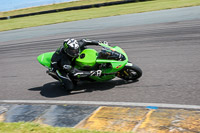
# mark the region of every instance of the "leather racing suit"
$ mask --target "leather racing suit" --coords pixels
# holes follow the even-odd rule
[[[74,58],[70,56],[66,53],[64,52],[63,47],[62,45],[61,47],[57,49],[55,53],[54,53],[52,57],[51,62],[52,71],[54,71],[59,79],[63,84],[67,90],[72,90],[74,88],[74,84],[76,77],[76,76],[85,77],[86,77],[92,74],[95,74],[95,71],[82,71],[75,68],[74,69],[76,56],[75,58]],[[87,45],[99,45],[99,43],[98,41],[82,39],[78,41],[78,44],[81,51],[85,49]]]

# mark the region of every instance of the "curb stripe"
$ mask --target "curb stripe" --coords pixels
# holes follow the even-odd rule
[[[156,110],[150,110],[145,117],[144,121],[143,121],[139,127],[140,128],[144,128],[149,121],[150,121],[150,118],[151,114]]]
[[[98,101],[67,101],[51,100],[0,100],[0,103],[11,104],[67,104],[84,105],[91,105],[108,106],[135,106],[142,107],[153,106],[161,108],[172,108],[179,109],[177,108],[190,109],[200,109],[200,105],[190,105],[174,104],[157,103],[142,103],[126,102],[114,102]]]
[[[150,119],[151,114],[156,110],[149,110],[149,112],[147,112],[143,119],[133,128],[132,132],[136,132],[138,128],[144,128],[147,122],[151,120]]]
[[[98,107],[98,108],[86,117],[82,120],[76,125],[75,124],[74,128],[79,128],[83,126],[81,125],[85,125],[84,124],[92,115],[98,113],[96,112],[100,112],[98,111],[103,107]]]

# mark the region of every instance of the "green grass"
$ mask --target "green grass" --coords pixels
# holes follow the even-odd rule
[[[63,12],[55,13],[40,15],[18,18],[7,20],[1,20],[0,23],[0,31],[1,31],[24,28],[50,24],[65,22],[81,20],[88,19],[103,17],[119,15],[126,14],[136,13],[152,11],[166,9],[194,6],[200,5],[200,0],[151,0],[153,1],[141,2],[133,3],[118,5],[104,7],[87,9],[82,10],[68,11]]]
[[[70,7],[78,6],[87,5],[100,3],[111,2],[116,1],[120,1],[118,0],[80,0],[78,1],[66,2],[64,3],[54,4],[43,6],[34,7],[22,9],[10,11],[4,12],[0,12],[0,17],[4,17],[16,15],[30,13],[42,11],[57,9],[65,8]]]
[[[83,130],[72,128],[57,127],[53,127],[45,125],[39,125],[41,124],[27,122],[27,123],[22,122],[14,123],[6,123],[0,122],[0,133],[114,133],[112,132],[95,131],[85,130]]]

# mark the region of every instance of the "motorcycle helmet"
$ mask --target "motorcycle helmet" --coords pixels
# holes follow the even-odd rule
[[[73,58],[78,56],[80,51],[79,48],[78,41],[74,39],[66,39],[65,41],[64,39],[63,46],[64,52],[71,57],[73,57]]]

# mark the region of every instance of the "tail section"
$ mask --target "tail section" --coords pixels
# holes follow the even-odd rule
[[[51,66],[51,59],[54,53],[55,52],[46,52],[48,53],[44,53],[38,56],[37,59],[40,64],[48,68],[52,67]]]

